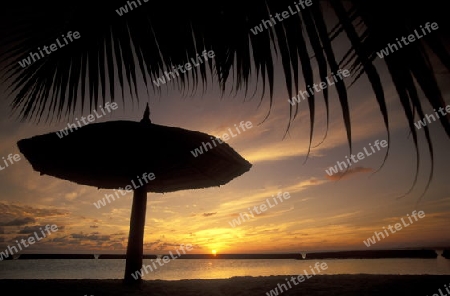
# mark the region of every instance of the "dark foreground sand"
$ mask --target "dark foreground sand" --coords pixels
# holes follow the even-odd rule
[[[144,281],[140,289],[135,290],[123,286],[120,280],[0,280],[0,295],[13,295],[80,296],[89,295],[100,296],[105,295],[112,296],[125,295],[152,295],[156,296],[169,295],[198,296],[209,295],[216,296],[223,295],[232,296],[237,295],[247,296],[260,295],[264,296],[279,283],[284,283],[285,276],[273,276],[269,277],[237,277],[229,279],[164,281],[158,280]],[[450,285],[450,275],[445,276],[379,275],[317,275],[278,295],[306,295],[310,296],[321,295],[361,296],[368,295],[404,295],[431,296],[435,293],[439,294],[438,289],[441,288],[442,292],[446,294],[444,284]]]

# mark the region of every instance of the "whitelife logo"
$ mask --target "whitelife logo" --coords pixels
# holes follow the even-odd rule
[[[424,29],[422,25],[420,27],[423,34],[424,35],[420,35],[420,33],[415,29],[413,34],[408,35],[408,37],[401,37],[401,40],[405,46],[409,45],[409,44],[418,40],[427,35],[429,33],[431,33],[431,28],[432,30],[436,30],[439,28],[438,23],[434,22],[430,24],[430,22],[427,22]],[[398,38],[396,38],[397,44],[393,44],[389,43],[388,46],[381,50],[382,51],[377,52],[377,55],[381,58],[383,58],[394,52],[399,50],[399,47],[403,48],[402,44]],[[427,33],[425,29],[429,32]],[[406,41],[407,38],[409,42]]]
[[[43,236],[39,237],[37,232],[34,232],[34,237],[33,235],[29,237],[25,240],[26,239],[21,239],[20,242],[16,239],[17,246],[8,246],[5,250],[4,252],[0,252],[0,261],[9,257],[9,256],[13,256],[14,254],[19,252],[20,251],[16,248],[18,247],[22,252],[22,244],[24,248],[26,248],[38,241],[42,240],[42,239],[47,237],[47,236],[42,228],[41,226],[40,229]],[[45,232],[46,230],[49,236],[50,235],[54,232],[58,231],[58,227],[54,224],[50,226],[50,225],[47,224],[44,228],[45,228]],[[28,244],[25,242],[28,241]]]
[[[135,190],[144,185],[142,181],[138,175],[137,178],[137,182],[138,180],[140,185],[135,184],[134,180],[130,181],[132,185],[129,185],[125,186],[125,190],[123,190],[120,186],[118,190],[114,189],[115,196],[119,199],[120,197],[118,193],[119,191],[122,196],[123,196],[127,194],[127,193],[131,193],[133,189]],[[110,196],[114,202],[115,198],[113,194],[105,194],[104,198],[93,203],[96,208],[99,209],[102,207],[106,206],[106,201],[111,204],[110,198]],[[155,178],[155,174],[153,173],[149,173],[145,172],[142,176],[142,178],[146,184],[151,181],[156,179]]]
[[[244,121],[240,121],[239,127],[234,124],[237,134],[234,134],[231,129],[232,128],[228,128],[228,130],[232,138],[236,137],[239,134],[241,134],[241,129],[243,133],[247,129],[253,128],[252,127],[252,122],[248,121],[244,123]],[[212,143],[208,142],[202,142],[202,146],[200,146],[191,151],[191,154],[195,157],[197,157],[207,151],[213,149]],[[223,138],[217,138],[211,137],[214,147],[218,147],[215,141],[216,139],[219,144],[225,143],[222,140],[226,141],[230,139],[230,137],[228,133],[224,133],[222,137]],[[245,124],[245,129],[244,127]],[[204,152],[203,150],[204,147]]]
[[[147,265],[143,264],[142,268],[139,270],[131,274],[134,279],[136,280],[141,277],[150,272],[156,271],[158,268],[155,263],[156,262],[161,267],[173,260],[179,258],[170,251],[170,255],[172,259],[171,260],[168,256],[164,256],[161,258],[157,258],[156,260],[151,260],[153,267],[151,265]],[[186,255],[186,250],[192,252],[193,248],[191,244],[187,244],[187,245],[182,244],[181,243],[180,248],[184,255],[185,253]],[[177,247],[176,251],[179,257],[181,257],[181,255]],[[163,262],[161,262],[161,259],[162,259]]]
[[[449,294],[446,294],[442,293],[442,292],[441,288],[438,289],[439,293],[440,294],[435,293],[430,296],[449,296],[450,294],[449,285],[448,287],[447,284],[444,284],[445,289]],[[428,295],[429,294],[425,295],[428,296]]]
[[[157,80],[153,80],[153,83],[159,87],[164,84],[165,84],[173,79],[180,76],[180,74],[178,70],[183,74],[193,69],[193,66],[197,67],[204,63],[208,62],[208,58],[214,58],[215,54],[213,50],[208,51],[204,50],[201,55],[202,57],[201,58],[199,54],[197,54],[195,59],[190,57],[190,61],[192,61],[192,64],[190,63],[189,62],[183,65],[178,65],[177,67],[173,66],[172,67],[172,71],[164,71],[164,76],[158,77]]]
[[[277,24],[276,18],[278,22],[282,22],[283,21],[291,16],[298,14],[301,10],[301,9],[305,9],[313,4],[311,0],[301,0],[299,1],[294,3],[296,10],[293,10],[291,6],[290,5],[287,7],[289,11],[284,11],[281,13],[275,13],[275,17],[275,19],[271,14],[269,20],[262,20],[261,24],[250,29],[253,34],[256,35],[264,31],[263,26],[267,29]]]
[[[103,113],[103,115],[99,115],[94,109],[93,111],[96,116],[95,118],[93,114],[91,114],[86,117],[82,116],[78,121],[78,118],[75,118],[76,121],[78,125],[78,128],[76,124],[72,123],[68,123],[66,128],[61,130],[58,132],[56,132],[57,136],[61,139],[65,136],[69,135],[69,129],[71,133],[72,131],[73,133],[73,129],[76,130],[82,127],[80,123],[80,120],[82,121],[84,125],[87,125],[98,119],[102,117],[106,114],[102,106],[98,106],[101,108],[101,113]],[[113,102],[113,103],[109,102],[105,103],[105,110],[106,108],[109,114],[112,110],[116,110],[118,107],[117,103]],[[86,118],[87,120],[89,122],[86,122]]]
[[[44,57],[44,51],[46,55],[50,55],[50,54],[67,45],[75,40],[80,38],[80,32],[76,31],[72,33],[72,31],[68,31],[66,35],[67,36],[61,35],[64,42],[62,43],[60,42],[59,37],[56,39],[56,43],[54,43],[48,46],[43,46],[42,50],[39,46],[37,50],[38,52],[39,53],[30,52],[28,57],[18,62],[21,67],[24,68],[39,60]]]
[[[11,152],[7,157],[8,158],[2,157],[5,167],[3,167],[0,163],[0,171],[4,170],[5,169],[11,165],[12,165],[17,162],[21,160],[21,158],[19,154],[14,154],[14,156]],[[9,161],[9,165],[8,163]]]
[[[323,270],[323,271],[329,268],[325,262],[322,263],[316,262],[314,266],[314,268],[310,266],[311,272],[314,274],[310,275],[309,275],[305,269],[304,271],[304,275],[298,275],[297,277],[291,276],[290,280],[287,278],[285,278],[286,282],[286,284],[280,284],[280,283],[273,289],[266,293],[267,296],[276,296],[292,288],[291,282],[295,285],[297,285],[312,277],[312,276],[317,274],[313,269],[316,269],[318,274],[319,273]],[[281,292],[278,292],[278,288],[279,290]]]
[[[375,244],[377,242],[375,239],[375,235],[379,242],[381,240],[380,235],[383,240],[385,237],[385,233],[387,238],[388,236],[389,238],[389,232],[385,229],[387,228],[383,227],[384,230],[384,235],[383,232],[374,232],[374,236],[368,238],[368,239],[362,242],[368,247]],[[416,223],[418,221],[417,216],[420,218],[424,218],[426,216],[425,215],[424,211],[419,211],[417,214],[415,210],[414,210],[411,215],[415,219]],[[402,229],[402,224],[400,223],[396,223],[393,227],[397,230],[396,231],[392,230],[393,226],[389,225],[388,228],[391,232],[393,234]],[[407,216],[411,224],[405,223],[405,222],[402,216],[401,221],[402,222],[404,227],[408,227],[409,225],[413,224],[413,221],[409,215],[408,213]]]
[[[120,16],[122,16],[143,5],[142,3],[143,2],[146,3],[150,1],[148,0],[142,0],[137,0],[135,1],[127,1],[127,5],[125,5],[116,10],[116,13]],[[130,10],[127,9],[129,8]],[[139,7],[138,5],[139,3]],[[128,8],[127,6],[128,4]]]
[[[331,176],[334,174],[339,172],[338,168],[338,166],[341,171],[345,169],[346,169],[352,165],[351,161],[354,161],[352,162],[357,164],[358,160],[363,160],[366,156],[369,156],[381,150],[380,146],[385,149],[388,145],[388,144],[386,140],[377,140],[374,142],[374,146],[378,149],[376,151],[374,147],[373,147],[371,143],[369,143],[370,149],[371,147],[372,153],[368,152],[365,146],[363,150],[366,153],[360,152],[356,155],[351,154],[350,159],[346,156],[345,156],[347,163],[345,161],[341,162],[337,161],[337,165],[335,165],[335,166],[325,170],[328,175]],[[359,158],[358,159],[357,161],[355,157]],[[348,167],[347,165],[348,162]]]
[[[310,95],[311,95],[315,94],[312,88],[314,88],[315,92],[319,93],[325,89],[329,86],[333,85],[340,80],[342,80],[345,78],[349,77],[351,74],[349,70],[345,69],[344,70],[340,69],[339,69],[335,75],[332,71],[331,76],[327,77],[326,76],[326,81],[327,82],[323,81],[318,84],[314,83],[312,87],[309,84],[307,87],[309,91],[299,91],[299,92],[296,97],[292,97],[292,99],[288,99],[288,102],[293,106],[297,103],[299,103],[303,100],[299,97],[301,96],[305,101],[305,94],[309,99]],[[337,75],[339,79],[336,77]]]
[[[274,204],[270,203],[269,199],[266,199],[267,205],[266,207],[266,203],[263,203],[258,206],[254,206],[253,209],[256,213],[258,215],[264,212],[269,208],[276,207],[274,206],[278,205],[277,197],[281,204],[284,200],[286,200],[290,198],[290,192],[286,192],[282,193],[282,191],[278,192],[276,199],[273,194],[272,196]],[[247,212],[240,213],[238,219],[232,219],[234,220],[228,222],[233,228],[237,226],[241,225],[242,222],[244,222],[247,220],[245,219],[250,220],[250,215],[251,215],[252,219],[254,216],[253,211],[249,208],[248,209],[250,214],[245,213]]]
[[[439,113],[434,109],[436,117],[432,114],[428,114],[421,120],[420,120],[416,123],[414,123],[417,129],[421,129],[421,128],[426,126],[428,120],[428,124],[430,124],[440,118],[442,114],[442,118],[443,117],[447,116],[447,114],[450,114],[450,104],[445,107],[446,108],[441,107],[438,109]],[[441,115],[438,114],[440,113]],[[430,120],[432,119],[433,121]]]

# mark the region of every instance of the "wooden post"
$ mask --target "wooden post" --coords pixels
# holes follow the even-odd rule
[[[140,285],[142,281],[141,276],[137,274],[137,280],[131,275],[141,270],[143,262],[143,243],[147,201],[147,191],[145,185],[138,188],[134,191],[131,214],[129,236],[126,257],[126,265],[124,279],[124,284],[135,285]]]

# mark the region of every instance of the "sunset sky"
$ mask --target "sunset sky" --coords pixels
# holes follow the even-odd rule
[[[116,98],[119,108],[97,122],[109,120],[140,120],[144,111],[146,102],[150,103],[152,123],[180,127],[219,136],[241,121],[252,121],[253,127],[226,142],[253,165],[250,171],[219,188],[181,191],[167,194],[149,193],[145,234],[144,252],[151,253],[174,250],[179,244],[193,244],[193,253],[256,253],[295,252],[329,250],[368,249],[362,241],[391,224],[395,224],[415,209],[425,211],[426,217],[379,242],[371,248],[450,246],[450,184],[448,175],[450,142],[438,121],[430,124],[435,151],[435,171],[431,186],[416,208],[416,203],[424,190],[430,169],[430,161],[423,130],[418,130],[421,154],[419,178],[414,191],[400,199],[396,198],[407,192],[413,182],[416,163],[414,147],[400,102],[382,62],[378,61],[389,109],[391,135],[390,154],[383,168],[372,175],[382,163],[385,149],[362,160],[342,178],[337,175],[330,177],[324,171],[349,155],[349,151],[339,102],[333,85],[330,89],[330,124],[327,138],[321,145],[312,149],[310,156],[304,165],[309,141],[309,112],[306,100],[299,103],[299,115],[292,123],[287,137],[283,139],[289,120],[289,103],[280,68],[275,83],[274,104],[267,120],[261,123],[269,110],[269,101],[267,95],[260,106],[259,87],[254,98],[244,98],[244,92],[230,93],[231,86],[223,97],[211,82],[203,95],[201,84],[196,95],[186,96],[166,86],[161,87],[161,95],[140,89],[141,101],[137,104],[123,106],[121,98]],[[40,176],[22,155],[20,161],[0,171],[0,252],[17,239],[24,238],[46,224],[58,224],[59,231],[26,249],[23,253],[124,253],[127,244],[132,194],[127,195],[98,210],[93,204],[113,190],[100,190],[47,176]],[[349,89],[349,95],[353,132],[354,155],[378,140],[387,140],[387,135],[375,97],[367,81],[364,77]],[[0,91],[2,95],[0,125],[0,158],[12,153],[19,153],[16,143],[21,139],[58,130],[73,122],[73,118],[50,124],[22,123],[10,114],[9,102],[6,98],[6,85],[1,85]],[[290,192],[290,198],[234,228],[228,223],[250,208],[258,206],[279,192]],[[325,132],[325,111],[322,94],[318,93],[316,100],[318,106],[313,147],[320,142]],[[436,73],[448,105],[450,90],[448,75],[437,69]],[[125,139],[111,139],[110,143],[104,143],[106,149]],[[424,103],[427,115],[432,112],[428,104]],[[253,80],[249,93],[257,86]],[[94,114],[86,109],[83,115]],[[348,86],[353,78],[344,81]],[[137,157],[130,154],[130,161]]]

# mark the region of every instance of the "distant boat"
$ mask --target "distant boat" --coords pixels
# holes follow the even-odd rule
[[[303,252],[299,254],[302,256],[300,257],[296,257],[295,260],[304,260],[306,258],[306,254],[308,254]]]

